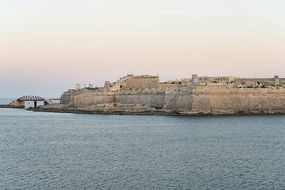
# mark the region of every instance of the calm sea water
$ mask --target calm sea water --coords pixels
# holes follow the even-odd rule
[[[0,109],[0,189],[25,189],[29,190],[50,189],[271,189],[285,189],[285,116],[218,117],[177,117],[155,116],[117,116],[66,114],[50,113],[36,113],[23,110]]]
[[[0,98],[0,105],[3,105],[8,104],[17,98]]]

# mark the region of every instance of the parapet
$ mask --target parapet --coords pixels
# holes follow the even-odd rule
[[[158,76],[144,75],[136,76],[132,75],[128,75],[124,77],[119,78],[121,79],[117,81],[112,84],[110,88],[110,91],[132,90],[137,89],[159,89],[159,78]]]

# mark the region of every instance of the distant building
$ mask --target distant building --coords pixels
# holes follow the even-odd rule
[[[81,88],[79,83],[77,83],[76,86],[76,90],[80,90]]]
[[[235,81],[235,78],[231,76],[225,76],[211,77],[206,76],[202,77],[198,77],[199,82],[202,84],[208,84],[212,83],[223,84],[227,84],[231,83]]]
[[[104,87],[105,91],[109,92],[111,88],[111,82],[109,81],[105,81]]]
[[[197,86],[199,83],[198,75],[196,74],[192,74],[192,86]]]
[[[274,83],[275,85],[279,85],[280,83],[279,76],[277,75],[275,76],[274,77]]]
[[[159,89],[160,84],[159,80],[159,76],[142,75],[140,76],[128,75],[126,76],[121,78],[112,85],[111,90],[112,91],[129,90],[148,89]]]

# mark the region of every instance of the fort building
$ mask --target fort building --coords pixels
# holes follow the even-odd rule
[[[159,77],[159,76],[144,75],[138,76],[131,75],[127,75],[127,76],[120,78],[121,79],[117,81],[112,84],[111,83],[110,91],[115,92],[125,90],[147,89],[158,89],[160,84]]]
[[[94,88],[79,88],[69,90],[63,93],[60,103],[66,109],[77,110],[86,110],[92,112],[120,113],[154,113],[152,112],[183,114],[231,114],[242,113],[246,114],[281,113],[285,113],[285,78],[280,78],[278,75],[271,78],[242,78],[226,76],[210,77],[201,77],[195,74],[192,77],[163,82],[159,82],[159,76],[143,75],[138,76],[130,75],[125,76],[114,82],[106,81],[104,87]]]

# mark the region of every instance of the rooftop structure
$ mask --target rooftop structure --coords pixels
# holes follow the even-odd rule
[[[159,89],[159,77],[157,76],[145,75],[137,76],[131,75],[127,75],[127,76],[120,78],[121,79],[113,83],[110,90],[113,91],[127,90],[146,89]]]

